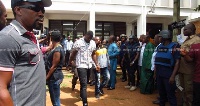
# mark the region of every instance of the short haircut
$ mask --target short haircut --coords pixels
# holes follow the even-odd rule
[[[92,37],[93,37],[93,31],[87,31],[86,35],[88,35]]]
[[[194,24],[192,23],[187,24],[189,25],[193,33],[194,35],[196,31],[196,28]]]
[[[113,35],[109,36],[112,38],[112,41],[116,41],[116,37]]]
[[[0,2],[0,16],[2,16],[4,12],[3,10],[4,6],[1,0]]]
[[[15,4],[14,5],[12,8],[13,14],[15,18],[16,14],[14,10],[15,7],[17,6],[21,6],[23,3],[23,1],[19,1],[21,2],[18,2]]]
[[[52,41],[59,42],[61,39],[61,32],[59,30],[55,29],[51,31],[51,37]]]

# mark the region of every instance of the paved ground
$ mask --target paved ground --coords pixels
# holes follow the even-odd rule
[[[153,104],[152,105],[152,101],[156,99],[158,94],[156,93],[149,95],[140,94],[139,88],[135,91],[129,91],[129,90],[124,88],[124,86],[128,83],[126,82],[121,82],[118,75],[117,80],[116,89],[114,90],[108,91],[105,87],[104,91],[105,95],[100,97],[100,98],[98,101],[94,96],[94,86],[89,86],[88,84],[88,98],[89,106],[119,106],[117,105],[124,106],[158,106]],[[73,92],[71,89],[71,80],[72,78],[70,73],[68,72],[66,73],[65,71],[65,75],[66,75],[62,84],[61,85],[61,106],[82,106],[82,103],[79,98],[79,89],[80,87],[79,82],[76,86],[76,88]],[[46,100],[47,106],[52,106],[48,90],[47,91],[47,102]]]

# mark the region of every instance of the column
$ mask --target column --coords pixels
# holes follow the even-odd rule
[[[147,15],[146,7],[144,6],[142,6],[142,10],[141,15],[140,14],[137,18],[137,37],[139,38],[140,35],[145,34],[146,34],[146,13]]]
[[[95,3],[94,3],[91,8],[90,10],[89,19],[89,30],[93,31],[95,37]]]
[[[129,38],[130,35],[134,35],[132,32],[132,23],[126,23],[126,34]]]

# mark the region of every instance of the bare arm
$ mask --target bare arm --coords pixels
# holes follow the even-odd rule
[[[139,52],[137,52],[135,57],[133,61],[134,63],[139,57]]]
[[[92,54],[92,58],[96,66],[98,65],[97,57],[96,56],[95,51],[93,51]]]
[[[46,79],[48,80],[55,70],[60,61],[60,52],[55,52],[53,56],[53,60],[52,65],[47,75]]]
[[[177,59],[174,67],[173,72],[170,78],[169,82],[172,84],[175,82],[175,77],[177,73],[180,66],[180,59]]]
[[[9,85],[12,79],[12,76],[13,72],[4,71],[0,71],[0,106],[5,106],[6,103],[6,106],[13,106],[14,105],[10,94],[7,88],[8,88]]]
[[[72,49],[69,59],[68,65],[71,65],[72,61],[74,61],[78,51],[74,49]]]

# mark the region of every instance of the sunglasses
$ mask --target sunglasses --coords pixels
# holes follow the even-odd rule
[[[32,10],[36,12],[40,12],[41,11],[44,15],[45,11],[44,7],[33,5],[23,5],[18,7],[23,8],[24,8]]]

